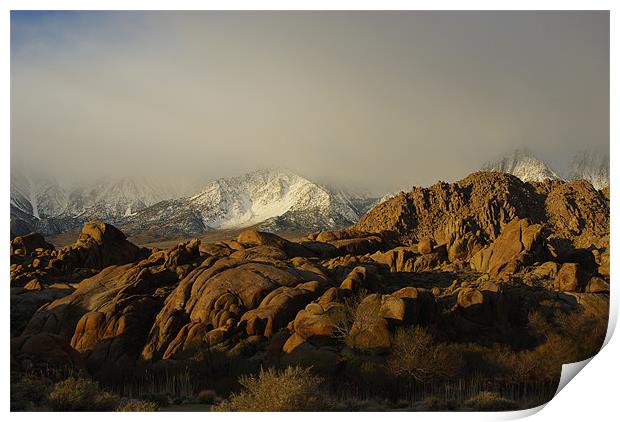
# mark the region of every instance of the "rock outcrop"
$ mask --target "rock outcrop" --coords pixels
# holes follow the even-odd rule
[[[92,374],[106,373],[110,369],[175,365],[203,359],[215,352],[239,357],[260,365],[312,365],[318,371],[332,374],[355,363],[351,355],[384,361],[401,326],[433,327],[446,341],[488,345],[501,344],[520,350],[535,347],[539,335],[529,327],[532,311],[560,309],[564,316],[580,312],[602,318],[609,300],[609,197],[584,182],[547,181],[527,184],[510,175],[480,172],[454,184],[439,183],[427,189],[416,188],[380,204],[349,229],[314,233],[294,243],[272,233],[245,230],[235,238],[212,243],[189,240],[166,249],[143,249],[131,243],[119,229],[101,222],[87,222],[75,244],[57,250],[36,233],[11,239],[11,356],[17,368],[41,365],[83,367]]]
[[[85,224],[75,243],[57,250],[43,238],[40,234],[34,233],[24,236],[15,237],[11,242],[11,286],[22,287],[32,280],[50,284],[56,282],[76,282],[94,274],[105,267],[133,262],[146,257],[151,252],[146,249],[140,248],[128,241],[122,232],[110,224],[94,221]]]
[[[144,359],[150,360],[171,357],[179,350],[179,344],[186,344],[190,328],[199,324],[207,334],[213,330],[224,330],[223,336],[233,333],[240,322],[244,324],[246,332],[251,335],[259,334],[269,336],[278,328],[286,324],[308,302],[320,294],[321,286],[326,280],[321,271],[300,258],[289,263],[281,261],[275,263],[255,262],[232,258],[224,258],[213,262],[207,260],[184,278],[166,300],[164,307],[157,315],[149,334],[147,342],[141,354]]]
[[[177,271],[181,265],[196,265],[201,258],[197,247],[190,242],[182,246],[178,246],[168,251],[155,252],[148,258],[135,263],[109,266],[94,276],[83,280],[72,293],[41,307],[30,320],[24,331],[24,335],[33,335],[46,333],[60,336],[85,357],[89,366],[101,369],[104,364],[131,364],[143,347],[145,337],[157,312],[161,309],[165,298],[178,281],[179,275]],[[179,259],[180,254],[185,258]]]
[[[575,263],[567,263],[562,265],[556,277],[556,288],[562,291],[569,292],[583,292],[589,280],[586,274],[579,264]]]
[[[71,268],[86,268],[101,269],[113,265],[117,265],[132,262],[149,253],[126,240],[126,236],[119,230],[110,224],[94,221],[85,224],[75,244],[59,250],[57,258],[60,262],[60,266],[64,269]]]
[[[542,236],[542,226],[537,224],[532,225],[526,220],[515,219],[506,225],[500,235],[492,244],[478,252],[471,259],[470,264],[474,270],[487,273],[494,278],[498,278],[515,273],[524,266],[545,259],[545,247]]]
[[[598,191],[585,181],[566,182],[554,180],[547,180],[543,182],[526,183],[512,175],[494,172],[477,172],[456,183],[438,183],[428,188],[415,188],[410,192],[400,194],[380,204],[364,216],[349,230],[373,233],[393,233],[403,244],[412,244],[426,238],[434,239],[437,244],[450,243],[450,238],[460,238],[475,234],[482,243],[492,241],[500,235],[505,225],[516,218],[527,219],[533,224],[547,224],[556,237],[568,240],[577,247],[587,246],[609,232],[609,200],[602,191]]]

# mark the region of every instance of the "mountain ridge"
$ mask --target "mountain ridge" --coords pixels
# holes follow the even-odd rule
[[[221,178],[206,184],[200,192],[192,196],[149,207],[128,218],[124,226],[128,233],[143,231],[160,231],[180,232],[186,235],[193,235],[207,231],[248,227],[260,224],[263,229],[275,231],[289,228],[318,229],[339,228],[354,223],[367,210],[360,206],[356,207],[342,192],[334,192],[327,188],[311,181],[284,168],[272,168],[259,170],[231,178]]]
[[[377,198],[344,189],[324,186],[283,167],[274,167],[257,170],[233,177],[216,179],[203,184],[197,192],[187,195],[166,185],[141,178],[124,177],[112,179],[101,179],[93,183],[71,188],[63,188],[55,179],[29,175],[12,166],[11,173],[11,232],[18,235],[37,230],[47,236],[75,230],[88,220],[101,220],[116,224],[130,234],[150,233],[162,239],[197,235],[213,231],[257,226],[266,231],[311,231],[339,229],[357,222],[367,212],[399,194],[395,192]],[[586,180],[599,190],[609,186],[609,165],[605,155],[584,151],[576,155],[565,178],[527,149],[520,148],[497,160],[485,163],[481,170],[511,174],[523,181],[535,183],[547,180]]]
[[[64,191],[56,181],[53,185],[60,197],[53,212],[35,213],[39,200],[31,197],[32,183],[18,171],[14,172],[11,188],[11,230],[16,234],[24,234],[30,231],[38,231],[48,235],[77,229],[87,220],[101,220],[117,224],[129,233],[152,232],[163,238],[174,236],[189,236],[216,230],[247,227],[261,223],[265,230],[302,229],[314,230],[340,228],[353,223],[373,205],[376,199],[327,188],[282,167],[261,169],[231,178],[221,178],[208,182],[196,193],[186,196],[176,193],[162,185],[152,184],[147,179],[123,178],[111,180],[100,180],[92,184]]]
[[[568,181],[585,180],[592,184],[596,190],[600,190],[609,186],[609,157],[605,154],[588,150],[578,151],[573,158],[567,171],[563,174],[554,170],[547,162],[538,158],[528,148],[518,148],[496,160],[485,163],[479,170],[486,171],[494,171],[511,174],[526,182],[541,182],[547,180],[563,180]]]

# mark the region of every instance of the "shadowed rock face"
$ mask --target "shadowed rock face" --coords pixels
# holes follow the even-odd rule
[[[31,255],[39,249],[40,251],[47,250],[52,251],[54,250],[54,246],[47,242],[41,234],[37,233],[31,233],[23,236],[18,236],[11,239],[11,255],[24,256]]]
[[[115,227],[99,222],[87,223],[75,244],[55,252],[38,236],[12,241],[11,286],[21,286],[11,294],[12,317],[21,319],[12,333],[12,356],[18,366],[25,361],[84,366],[94,374],[111,367],[188,360],[204,352],[232,353],[250,342],[253,346],[252,359],[293,364],[313,361],[329,372],[346,363],[346,354],[352,350],[373,354],[389,353],[396,328],[409,325],[438,326],[449,340],[484,344],[503,343],[519,348],[531,346],[532,339],[528,332],[528,313],[543,306],[561,309],[567,313],[588,312],[605,317],[609,284],[609,198],[582,182],[551,182],[528,184],[506,174],[476,173],[455,184],[440,183],[426,189],[416,188],[380,205],[347,230],[314,233],[297,243],[266,232],[244,231],[235,239],[206,245],[195,239],[165,250],[137,248]],[[60,290],[57,281],[72,281]],[[32,344],[45,349],[38,353]]]
[[[101,269],[111,265],[122,264],[134,261],[145,255],[145,251],[130,242],[126,240],[126,236],[114,226],[102,222],[94,221],[85,224],[75,244],[60,250],[58,256],[62,266]]]

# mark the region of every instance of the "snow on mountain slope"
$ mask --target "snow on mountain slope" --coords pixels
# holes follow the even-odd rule
[[[190,199],[191,203],[201,212],[205,226],[214,229],[221,229],[248,226],[262,222],[270,218],[281,216],[288,212],[319,210],[335,217],[339,216],[350,221],[355,221],[358,217],[357,213],[342,195],[334,195],[328,190],[304,178],[284,169],[260,170],[242,176],[229,179],[221,179],[211,182],[197,195]]]
[[[31,201],[31,185],[30,180],[20,173],[12,170],[11,173],[10,200],[11,206],[16,208],[18,210],[29,215],[33,215],[33,207]]]
[[[572,162],[569,171],[569,180],[583,179],[589,182],[597,189],[602,189],[609,186],[609,156],[606,154],[589,151],[582,151],[577,153]]]
[[[160,201],[174,197],[174,191],[144,179],[123,178],[114,180],[101,180],[93,184],[88,184],[72,189],[64,189],[52,177],[33,176],[17,168],[11,168],[11,225],[15,234],[22,234],[32,231],[38,231],[46,235],[59,233],[80,227],[87,220],[98,219],[113,223],[117,223],[136,212]]]
[[[299,229],[308,231],[341,227],[354,223],[375,203],[377,199],[324,187],[285,169],[269,169],[256,171],[237,177],[215,180],[206,184],[197,195],[180,198],[174,189],[139,178],[104,179],[95,183],[65,191],[52,182],[33,182],[18,171],[12,171],[11,214],[15,231],[38,230],[46,234],[65,231],[79,226],[88,220],[98,219],[118,225],[130,233],[147,233],[161,237],[192,235],[214,230],[243,228],[259,224],[266,230]]]
[[[63,212],[67,203],[67,193],[53,178],[49,177],[36,176],[32,177],[28,176],[22,171],[11,168],[11,205],[25,213],[29,214],[38,219],[55,216]]]
[[[199,211],[194,208],[187,198],[181,198],[162,201],[144,209],[129,217],[123,219],[120,227],[127,235],[147,235],[153,238],[166,239],[200,234],[208,231],[203,222],[203,218]]]
[[[485,164],[481,169],[485,171],[494,171],[508,173],[513,175],[526,182],[539,182],[548,179],[553,179],[562,180],[545,162],[538,159],[527,149],[516,149],[513,153],[496,161]]]
[[[374,195],[370,194],[369,192],[357,190],[351,190],[343,188],[330,188],[331,194],[338,196],[342,202],[346,203],[355,210],[356,214],[361,217],[363,215],[368,211],[375,206],[378,198]]]
[[[65,214],[77,218],[100,219],[112,222],[120,221],[153,204],[174,197],[174,193],[164,187],[145,179],[141,179],[124,177],[116,180],[103,179],[93,184],[78,188],[70,193]]]
[[[334,192],[286,169],[277,168],[256,171],[237,177],[215,180],[209,183],[197,194],[191,197],[168,202],[150,207],[127,219],[126,226],[129,231],[153,230],[162,231],[164,226],[171,226],[170,231],[177,231],[180,220],[190,235],[206,231],[247,227],[262,223],[263,228],[269,230],[300,228],[308,230],[340,227],[355,222],[361,214],[351,201],[341,192]]]

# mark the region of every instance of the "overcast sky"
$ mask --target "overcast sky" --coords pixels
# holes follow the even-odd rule
[[[379,192],[458,179],[505,152],[525,146],[562,172],[576,151],[589,148],[600,151],[609,149],[609,16],[607,12],[550,12],[174,12],[12,12],[11,17],[11,160],[50,170],[60,180],[84,180],[104,175],[138,174],[184,182],[232,176],[259,168],[283,165],[316,181]]]

